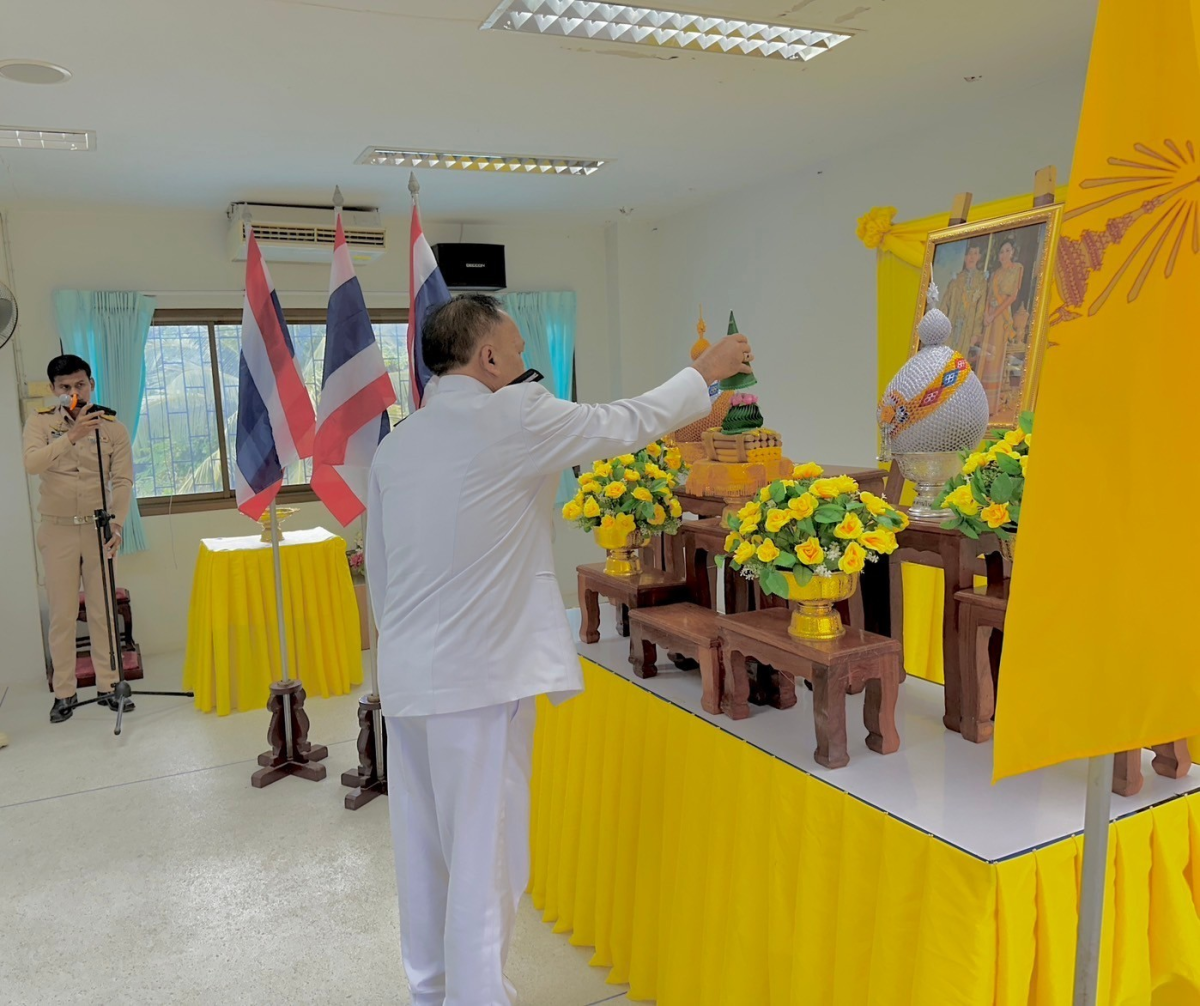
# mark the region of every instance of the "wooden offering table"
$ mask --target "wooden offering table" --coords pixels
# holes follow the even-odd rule
[[[964,739],[977,743],[985,742],[993,736],[1000,656],[1010,585],[1008,578],[988,584],[985,588],[973,588],[954,593],[957,610],[958,630],[957,659],[961,733]],[[945,671],[948,684],[951,667],[947,661]]]
[[[683,568],[691,599],[698,605],[715,610],[717,606],[714,589],[718,574],[723,578],[726,611],[730,613],[752,610],[750,583],[734,572],[727,564],[722,568],[713,565],[716,556],[723,553],[725,541],[729,532],[723,528],[719,516],[683,522],[678,535],[683,543]]]
[[[1168,779],[1180,779],[1189,774],[1192,763],[1189,747],[1186,739],[1153,746],[1152,750],[1156,753],[1151,766],[1155,773]],[[1142,754],[1141,749],[1119,753],[1115,756],[1112,792],[1129,798],[1139,793],[1143,785]]]
[[[972,589],[978,565],[978,556],[983,554],[989,566],[989,581],[1001,579],[997,564],[1001,562],[998,539],[989,533],[978,540],[970,539],[956,530],[946,530],[938,520],[911,518],[909,527],[897,535],[900,547],[889,557],[890,579],[890,621],[892,638],[903,642],[903,592],[902,563],[909,562],[941,568],[944,577],[943,622],[943,659],[945,686],[944,726],[961,733],[962,707],[962,666],[959,653],[958,592]]]
[[[608,597],[622,606],[623,635],[629,636],[628,613],[637,609],[687,601],[687,584],[681,579],[657,569],[643,569],[642,573],[629,576],[613,576],[605,573],[605,563],[578,565],[578,590],[581,615],[580,640],[591,645],[600,639],[599,625],[600,621],[599,596]]]
[[[657,649],[660,644],[672,654],[678,654],[696,661],[700,670],[702,685],[701,705],[705,712],[716,715],[721,712],[723,673],[717,612],[689,602],[636,610],[630,613],[630,660],[638,677],[647,678],[657,676]]]
[[[849,762],[846,729],[846,698],[849,687],[865,681],[864,723],[868,731],[867,747],[885,755],[897,751],[901,741],[895,725],[895,710],[901,679],[901,647],[897,641],[850,627],[839,640],[813,641],[795,638],[788,633],[790,613],[784,608],[769,608],[761,611],[721,617],[718,622],[726,669],[726,681],[723,708],[731,718],[740,719],[749,716],[747,661],[752,658],[776,668],[781,680],[781,708],[795,703],[794,684],[783,690],[784,679],[800,677],[812,683],[817,746],[814,759],[827,769],[841,768]]]

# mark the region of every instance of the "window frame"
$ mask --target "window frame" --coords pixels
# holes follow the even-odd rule
[[[184,325],[207,326],[210,356],[210,378],[213,386],[219,451],[222,459],[221,474],[224,489],[219,492],[195,493],[161,496],[137,497],[139,513],[145,517],[162,515],[236,509],[236,494],[228,479],[233,462],[231,447],[226,438],[224,406],[219,370],[214,361],[218,359],[216,329],[220,325],[242,324],[242,308],[164,309],[155,310],[150,326]],[[315,502],[320,499],[307,484],[280,487],[277,499],[280,504]],[[287,310],[288,324],[327,324],[327,310],[319,308]],[[367,310],[372,324],[407,324],[409,310],[401,308]]]

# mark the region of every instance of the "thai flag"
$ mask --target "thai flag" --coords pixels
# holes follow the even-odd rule
[[[273,501],[281,485],[285,467],[312,455],[315,421],[314,407],[294,357],[294,350],[273,284],[252,230],[248,239],[245,299],[243,313],[236,440],[237,498],[238,509],[257,520]]]
[[[410,369],[412,403],[414,410],[421,408],[426,387],[432,376],[424,361],[422,338],[424,320],[435,308],[449,301],[451,297],[429,244],[423,233],[417,204],[414,198],[411,227],[410,282],[410,306],[407,335]]]
[[[397,396],[371,325],[360,284],[355,275],[338,210],[327,319],[324,368],[315,439],[312,488],[344,527],[364,513],[369,468],[378,444],[390,429],[387,409],[396,402]]]

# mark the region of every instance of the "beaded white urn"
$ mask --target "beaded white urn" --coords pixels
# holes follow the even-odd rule
[[[947,480],[959,471],[958,453],[976,448],[987,432],[990,411],[983,386],[965,359],[946,344],[953,330],[949,318],[936,307],[938,293],[936,285],[931,284],[928,299],[931,306],[917,327],[921,346],[893,377],[880,401],[877,417],[882,435],[885,459],[894,459],[907,480],[917,483],[917,498],[908,511],[912,517],[934,519],[950,517],[950,512],[936,507],[936,499]]]

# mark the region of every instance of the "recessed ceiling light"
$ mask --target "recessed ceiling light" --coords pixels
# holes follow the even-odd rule
[[[570,157],[549,157],[530,155],[509,155],[456,152],[440,152],[384,147],[369,147],[356,159],[355,163],[414,168],[432,168],[501,173],[517,173],[591,176],[609,161]]]
[[[96,146],[96,135],[94,131],[58,130],[48,130],[32,128],[0,126],[0,147],[6,147],[32,149],[56,149],[76,151],[94,150]]]
[[[851,38],[850,34],[795,26],[660,9],[576,0],[505,0],[481,26],[483,30],[503,30],[598,41],[630,43],[667,48],[806,61]]]
[[[0,61],[0,77],[16,82],[31,84],[55,84],[64,82],[72,77],[70,71],[61,66],[44,61],[11,59]]]

